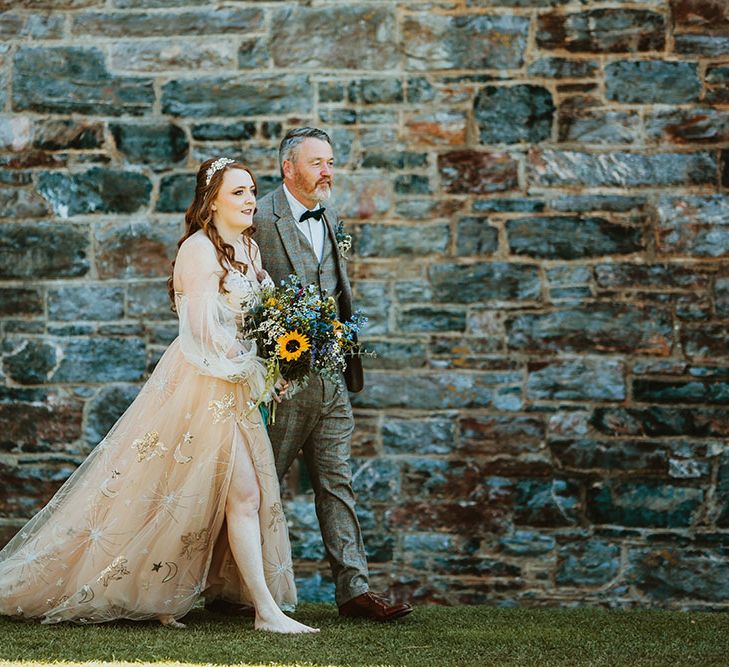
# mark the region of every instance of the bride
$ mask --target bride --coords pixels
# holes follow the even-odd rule
[[[44,623],[67,621],[92,624],[122,618],[138,620],[156,618],[166,625],[184,627],[179,621],[202,596],[255,607],[255,629],[286,633],[316,632],[283,614],[297,603],[290,548],[270,442],[255,403],[265,390],[265,368],[257,357],[255,344],[236,338],[237,324],[271,278],[262,270],[260,252],[251,238],[256,186],[252,172],[241,163],[221,158],[204,162],[198,171],[195,197],[185,216],[186,225],[170,280],[170,295],[179,318],[179,335],[163,355],[142,391],[113,428],[48,503],[0,552],[0,613],[23,618],[41,618]]]

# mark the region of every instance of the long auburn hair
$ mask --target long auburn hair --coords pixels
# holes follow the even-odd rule
[[[250,168],[238,161],[232,162],[219,169],[212,175],[210,182],[206,184],[208,168],[219,158],[210,158],[202,163],[199,168],[196,179],[196,186],[193,200],[185,214],[185,230],[177,245],[178,250],[185,241],[201,228],[214,245],[218,261],[223,271],[219,281],[219,291],[226,292],[224,282],[231,267],[244,273],[248,271],[248,266],[236,260],[233,246],[225,242],[219,233],[213,221],[212,205],[217,196],[222,184],[225,172],[232,169],[240,169],[247,172],[251,177],[254,187],[257,192],[257,183],[254,175]],[[172,309],[176,312],[174,284],[174,271],[175,261],[173,261],[171,274],[168,280],[168,291]],[[250,226],[242,233],[247,237],[249,256],[252,250],[251,239],[256,227]]]

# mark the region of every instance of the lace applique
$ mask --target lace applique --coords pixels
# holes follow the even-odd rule
[[[180,553],[181,558],[183,556],[191,560],[195,552],[201,552],[206,550],[208,546],[209,536],[209,530],[207,528],[187,533],[180,538],[184,546]]]
[[[277,502],[270,507],[271,517],[268,528],[273,530],[273,532],[278,532],[278,524],[284,522],[284,516],[282,507],[281,503]]]
[[[208,406],[208,410],[213,412],[213,423],[215,424],[227,421],[234,416],[234,412],[236,405],[234,395],[231,391],[220,400],[211,400]]]
[[[131,448],[137,450],[137,462],[149,461],[156,456],[162,458],[167,450],[167,447],[159,441],[159,434],[155,431],[150,431],[141,438],[133,441]]]
[[[119,556],[106,568],[101,573],[97,580],[102,583],[104,587],[108,587],[110,582],[116,580],[121,580],[125,575],[129,575],[130,571],[126,569],[127,560],[125,557]]]

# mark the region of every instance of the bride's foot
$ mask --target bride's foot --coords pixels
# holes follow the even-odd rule
[[[186,625],[174,619],[174,617],[170,615],[163,616],[159,616],[158,618],[161,624],[167,627],[178,629],[182,629],[186,628]]]
[[[317,633],[320,629],[308,626],[298,622],[279,611],[270,617],[257,614],[254,625],[254,629],[272,632],[289,634],[306,633]]]

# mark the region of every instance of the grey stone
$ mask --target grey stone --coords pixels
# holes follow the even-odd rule
[[[42,222],[36,223],[3,223],[3,232],[0,236],[0,278],[9,279],[30,279],[35,280],[46,278],[80,277],[88,273],[90,265],[87,254],[89,250],[89,241],[88,230],[81,226],[68,226]]]
[[[94,237],[97,249],[96,262],[98,276],[103,279],[141,277],[145,278],[162,277],[166,279],[169,275],[176,248],[176,244],[182,233],[180,221],[167,222],[133,221],[118,223],[111,222],[95,226]]]
[[[137,338],[103,337],[84,338],[65,338],[61,343],[63,356],[52,377],[54,382],[81,382],[85,383],[126,382],[134,382],[142,379],[146,368],[146,353],[144,341]]]
[[[729,278],[717,278],[714,285],[714,302],[718,318],[729,318]]]
[[[384,421],[382,428],[382,436],[385,452],[391,454],[416,454],[420,455],[435,454],[441,455],[450,454],[454,448],[455,440],[456,425],[453,420],[441,418],[423,419],[401,419],[389,417]]]
[[[618,111],[605,111],[585,110],[578,113],[559,113],[558,128],[559,140],[563,142],[576,142],[594,144],[631,144],[639,141],[640,125],[640,119],[637,113]]]
[[[556,478],[549,480],[523,480],[517,483],[514,504],[514,524],[519,525],[542,526],[565,526],[577,524],[578,518],[578,513],[580,509],[579,486],[568,480]]]
[[[500,539],[499,543],[506,553],[515,556],[537,556],[546,554],[553,550],[556,544],[555,538],[550,535],[546,535],[535,530],[521,529],[516,529],[513,533]]]
[[[680,264],[675,262],[660,264],[643,264],[611,263],[595,265],[595,272],[597,283],[600,287],[631,289],[658,288],[662,289],[679,288],[704,288],[708,286],[708,276],[690,264]]]
[[[588,78],[592,77],[597,73],[598,65],[596,61],[576,60],[554,57],[552,58],[542,58],[530,64],[528,68],[527,72],[530,77],[535,77],[554,78],[558,79],[565,78]]]
[[[256,130],[256,126],[254,122],[238,122],[234,123],[204,123],[196,124],[191,127],[191,134],[194,139],[204,141],[215,141],[244,140],[252,138],[255,134]]]
[[[126,115],[143,115],[151,112],[154,101],[153,83],[150,79],[114,76],[107,71],[101,50],[93,47],[20,47],[15,54],[14,65],[13,108],[17,110],[54,113],[108,114],[113,116]]]
[[[476,97],[474,103],[474,116],[479,127],[481,144],[493,144],[528,142],[536,143],[550,138],[555,108],[550,92],[546,88],[532,85],[517,85],[500,87],[488,86],[482,89]]]
[[[678,104],[696,101],[701,91],[701,84],[698,77],[696,64],[687,62],[653,61],[619,61],[606,64],[605,71],[606,95],[608,99],[623,103],[658,104]]]
[[[418,194],[431,194],[430,180],[428,176],[422,175],[409,174],[396,176],[394,180],[394,191],[399,194],[413,195]]]
[[[620,546],[600,539],[591,539],[578,542],[571,542],[561,546],[559,550],[556,578],[557,585],[568,586],[592,586],[608,584],[620,571]]]
[[[473,303],[486,303],[496,301],[507,301],[540,300],[540,283],[538,270],[534,265],[498,262],[487,263],[482,262],[474,264],[458,264],[448,263],[431,265],[428,269],[435,301],[440,302]]]
[[[228,40],[214,40],[202,39],[194,40],[187,39],[162,39],[148,40],[144,39],[118,42],[112,43],[110,47],[110,65],[112,69],[117,70],[151,73],[163,71],[204,71],[234,68],[237,61],[235,43]]]
[[[399,78],[389,77],[388,78],[368,79],[361,79],[350,82],[348,89],[348,96],[351,102],[370,104],[395,103],[403,102],[403,89],[401,80]]]
[[[666,25],[662,14],[645,10],[614,8],[608,8],[564,14],[556,12],[541,14],[538,18],[536,38],[539,49],[565,49],[571,52],[614,53],[653,51],[663,51],[665,43]]]
[[[665,475],[668,470],[668,455],[666,446],[658,442],[622,440],[611,439],[607,441],[594,440],[589,438],[582,438],[575,440],[554,440],[550,442],[550,451],[562,469],[585,471],[608,470],[635,473],[641,473],[645,475]]]
[[[411,306],[399,309],[397,316],[397,328],[401,331],[407,333],[459,332],[465,331],[466,325],[466,315],[465,310],[451,307]]]
[[[86,410],[86,425],[84,431],[84,436],[89,445],[95,445],[101,441],[139,393],[139,387],[135,385],[116,384],[102,387],[94,398],[89,401]]]
[[[292,114],[307,114],[312,108],[312,91],[308,76],[288,74],[275,76],[256,73],[243,76],[213,77],[200,77],[193,79],[182,79],[169,81],[162,86],[162,112],[174,116],[204,117],[209,116],[227,116],[239,118],[243,116]]]
[[[35,192],[29,189],[13,187],[0,187],[0,218],[16,218],[21,219],[45,217],[49,212],[49,208],[46,201]]]
[[[460,409],[491,406],[493,396],[493,375],[481,372],[442,372],[436,375],[427,372],[405,373],[394,371],[373,371],[369,372],[370,379],[362,392],[353,396],[353,405],[364,408],[406,408],[415,405],[424,410]]]
[[[59,360],[59,351],[52,341],[37,339],[28,339],[20,342],[13,341],[17,345],[10,354],[4,355],[2,368],[5,374],[17,383],[24,384],[43,384],[48,383]]]
[[[651,155],[621,152],[590,153],[574,151],[545,150],[531,152],[528,164],[528,176],[530,181],[537,185],[544,186],[565,185],[623,187],[690,185],[712,184],[716,182],[717,164],[715,156],[708,152],[662,153]]]
[[[687,34],[676,34],[674,37],[674,51],[679,54],[704,56],[711,57],[721,57],[729,54],[729,36],[685,33]]]
[[[166,281],[159,283],[147,283],[131,285],[127,288],[127,312],[129,317],[144,319],[168,319],[174,317],[168,292]]]
[[[269,46],[276,67],[347,69],[386,70],[395,66],[398,61],[395,18],[394,9],[386,6],[349,6],[307,7],[300,5],[289,5],[272,13],[270,32],[277,37]]]
[[[513,254],[552,259],[577,259],[581,257],[637,253],[643,250],[643,230],[638,227],[629,227],[611,223],[601,218],[580,218],[563,216],[520,218],[507,221],[506,226],[509,249]]]
[[[450,234],[448,225],[438,224],[419,224],[414,226],[394,225],[364,224],[359,229],[356,246],[357,254],[362,257],[392,257],[413,255],[418,256],[443,253],[447,250]]]
[[[194,195],[196,184],[196,174],[174,174],[163,177],[160,182],[160,191],[156,206],[157,211],[166,213],[183,212],[187,209],[192,202]]]
[[[58,39],[63,38],[65,18],[62,14],[42,13],[35,14],[21,13],[14,13],[10,11],[2,12],[2,21],[0,21],[0,39],[6,40],[21,39]]]
[[[588,212],[597,211],[626,212],[643,209],[647,203],[647,197],[618,195],[591,195],[566,195],[553,198],[548,201],[548,206],[556,211],[571,212]]]
[[[389,330],[388,315],[391,299],[386,290],[387,286],[384,282],[374,281],[366,281],[360,280],[353,287],[356,304],[367,314],[368,320],[366,331],[367,336],[373,336],[385,333]]]
[[[84,320],[108,320],[121,319],[124,314],[124,293],[122,287],[109,287],[97,284],[78,287],[66,286],[48,289],[48,315],[51,320],[71,321]]]
[[[365,356],[362,361],[365,368],[389,369],[410,368],[423,368],[426,363],[426,347],[424,343],[412,340],[400,341],[362,339],[364,349],[368,352],[373,352],[375,356]]]
[[[529,397],[533,399],[562,400],[621,400],[625,398],[625,365],[620,361],[609,359],[588,359],[550,362],[533,362],[528,365],[527,389]]]
[[[449,16],[432,13],[415,13],[406,16],[402,26],[402,42],[405,55],[405,66],[411,70],[450,69],[517,69],[523,64],[529,26],[529,18],[525,16],[494,15],[473,15]]]
[[[100,167],[94,167],[84,173],[41,172],[38,177],[37,190],[50,204],[55,214],[62,218],[91,213],[133,213],[148,204],[152,188],[150,180],[142,174],[108,169]]]
[[[399,464],[391,459],[361,459],[353,461],[352,483],[357,497],[367,501],[389,501],[400,494],[400,471]]]
[[[517,315],[507,319],[506,326],[509,348],[514,350],[527,349],[544,353],[558,351],[563,352],[598,351],[602,353],[631,351],[635,353],[668,355],[672,345],[672,323],[669,311],[657,308],[616,303],[595,303],[587,306],[559,309],[552,312]]]
[[[189,145],[185,131],[174,123],[152,124],[126,124],[110,123],[109,128],[114,138],[117,148],[125,157],[128,162],[152,165],[155,170],[162,170],[167,168],[186,159]]]
[[[78,36],[96,36],[126,38],[137,36],[148,37],[175,35],[202,35],[223,34],[255,31],[263,28],[264,16],[262,10],[252,7],[214,7],[210,9],[182,9],[161,14],[154,12],[119,12],[111,13],[100,11],[80,12],[72,16],[71,33]]]
[[[238,67],[241,69],[256,69],[268,67],[271,60],[271,55],[267,38],[265,37],[251,37],[241,41],[240,47],[238,53]]]
[[[722,603],[729,594],[725,572],[727,556],[725,548],[717,548],[706,545],[698,544],[694,547],[688,549],[660,546],[634,548],[630,550],[626,580],[650,600],[669,603],[684,600],[693,602],[700,600]]]
[[[478,199],[473,204],[473,213],[496,212],[520,212],[524,213],[531,212],[540,212],[544,210],[545,206],[544,201],[521,198],[495,198],[491,199]]]
[[[498,249],[498,242],[499,234],[497,228],[489,225],[487,218],[471,217],[460,218],[457,224],[457,244],[456,248],[458,256],[479,255],[486,255],[495,253]]]
[[[345,102],[346,88],[343,82],[336,80],[329,80],[317,82],[319,100],[321,102]]]
[[[683,487],[665,483],[661,481],[623,481],[610,480],[588,487],[587,508],[591,520],[598,524],[613,524],[632,527],[678,528],[691,526],[694,516],[703,502],[705,492],[702,488]]]
[[[729,197],[721,195],[691,196],[680,197],[665,195],[658,200],[658,252],[692,256],[713,257],[721,257],[729,254]]]

